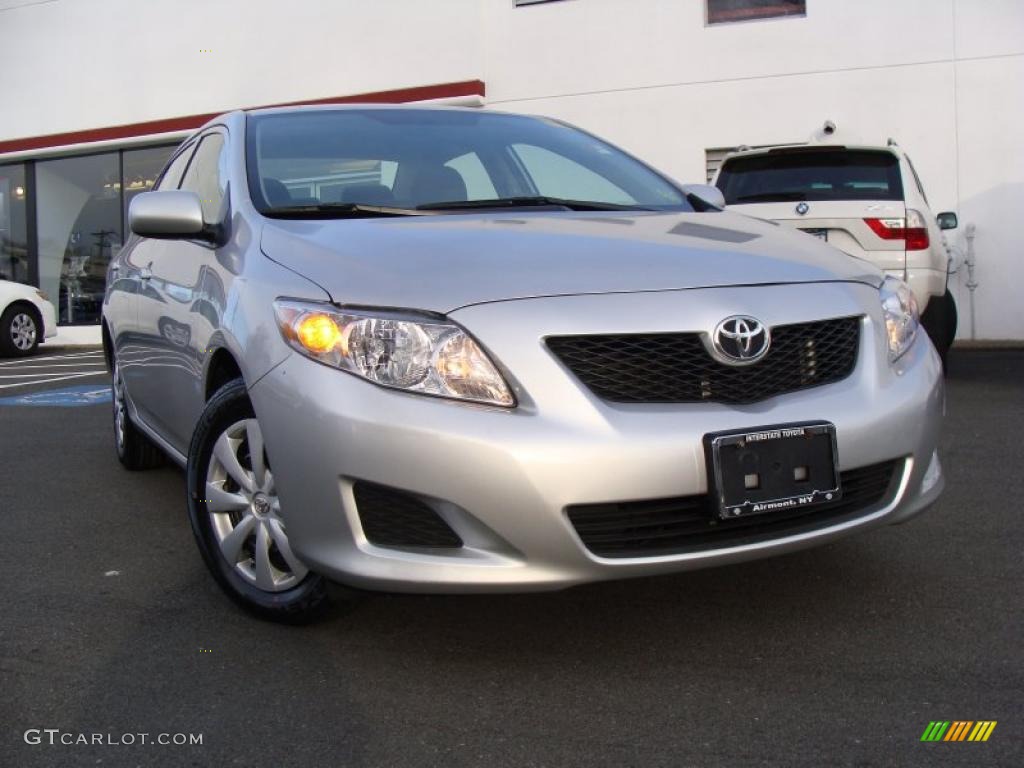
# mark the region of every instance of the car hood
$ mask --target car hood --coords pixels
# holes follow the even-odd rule
[[[338,220],[270,220],[261,235],[261,249],[270,258],[321,285],[336,303],[408,308],[447,313],[468,305],[507,300],[562,295],[677,290],[716,286],[838,281],[855,281],[880,285],[880,273],[869,263],[851,257],[805,234],[729,212],[699,213],[519,212]]]

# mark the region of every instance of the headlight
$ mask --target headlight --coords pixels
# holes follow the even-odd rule
[[[48,294],[41,290],[36,290],[35,293],[41,300],[49,302],[49,298]]]
[[[880,289],[880,295],[886,327],[890,361],[893,362],[903,355],[912,345],[919,327],[919,316],[917,302],[907,284],[893,277],[886,277]]]
[[[510,407],[516,402],[503,378],[486,354],[472,338],[458,326],[440,319],[415,318],[399,313],[345,310],[326,304],[279,299],[274,305],[278,326],[287,343],[302,354],[324,364],[358,375],[380,385],[412,392]]]

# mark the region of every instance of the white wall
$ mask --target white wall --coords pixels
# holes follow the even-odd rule
[[[914,159],[935,211],[952,209],[977,226],[977,338],[1024,338],[1023,255],[1015,225],[1024,205],[1024,149],[1019,138],[1024,120],[1024,0],[807,0],[808,16],[705,27],[703,0],[568,0],[515,8],[513,0],[91,0],[65,0],[4,10],[31,0],[0,0],[0,140],[216,111],[246,106],[473,79],[484,79],[491,107],[560,116],[605,136],[685,181],[703,181],[705,148],[804,140],[826,117],[839,124],[841,135],[877,142],[894,136]],[[953,285],[962,304],[961,336],[972,334],[962,274]]]
[[[34,0],[0,0],[0,140],[49,134],[278,103],[472,79],[479,76],[479,4],[477,0],[286,0],[60,0],[36,5]]]

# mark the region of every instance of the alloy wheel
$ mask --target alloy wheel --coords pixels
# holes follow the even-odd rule
[[[309,571],[294,554],[289,545],[284,522],[280,516],[280,504],[266,455],[261,430],[256,419],[248,418],[234,422],[216,438],[207,469],[204,501],[221,554],[238,574],[259,589],[268,592],[279,592],[296,586]]]
[[[23,352],[32,349],[35,343],[37,335],[37,329],[35,320],[27,313],[22,312],[15,315],[12,319],[10,329],[10,333],[12,341],[15,347]]]

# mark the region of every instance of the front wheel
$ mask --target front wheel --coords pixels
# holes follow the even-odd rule
[[[242,381],[237,379],[223,386],[209,401],[195,431],[188,455],[188,510],[193,531],[204,561],[217,582],[230,598],[250,612],[270,620],[292,623],[307,622],[322,613],[327,604],[326,580],[308,569],[289,547],[286,525],[260,428]]]
[[[25,356],[34,352],[38,347],[42,330],[42,326],[37,312],[28,305],[17,304],[8,308],[0,317],[0,349],[5,355],[15,357]]]

